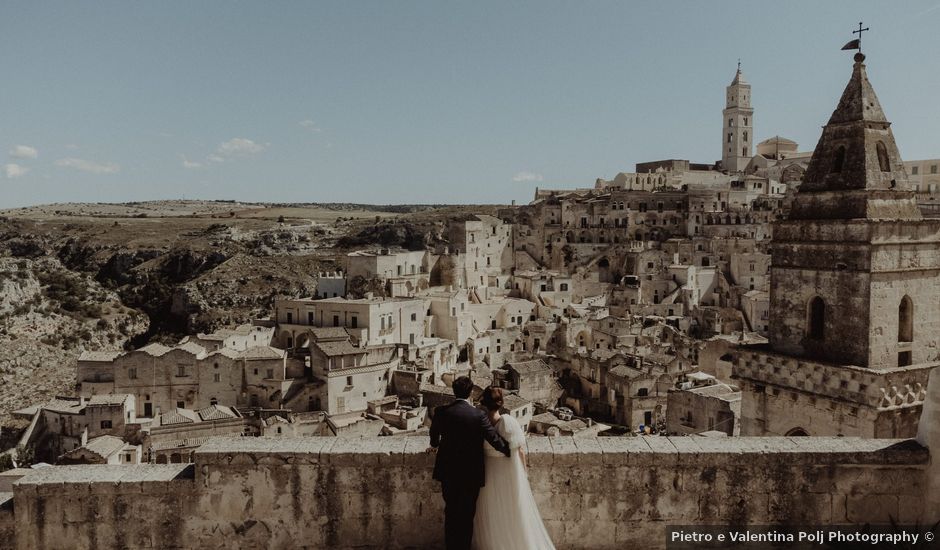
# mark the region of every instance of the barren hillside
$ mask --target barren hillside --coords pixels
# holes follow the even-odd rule
[[[10,411],[46,397],[72,391],[75,360],[82,351],[140,346],[150,341],[174,342],[187,333],[205,331],[267,315],[276,296],[305,297],[315,293],[315,273],[340,268],[342,255],[351,250],[378,246],[417,249],[445,241],[447,220],[473,213],[495,213],[495,206],[433,206],[411,205],[377,206],[346,204],[250,204],[225,201],[155,201],[123,204],[57,204],[0,211],[0,373],[4,390],[0,399],[0,424],[8,422]]]

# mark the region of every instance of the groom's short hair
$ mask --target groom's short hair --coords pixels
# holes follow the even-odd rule
[[[457,399],[466,399],[470,397],[473,386],[471,379],[466,376],[460,376],[453,381],[452,388]]]

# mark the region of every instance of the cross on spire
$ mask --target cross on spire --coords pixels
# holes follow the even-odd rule
[[[740,58],[738,58],[737,63],[737,69],[739,73],[741,69],[741,62]]]
[[[861,50],[861,45],[862,33],[871,30],[867,27],[863,28],[863,23],[859,21],[859,29],[851,32],[854,34],[858,34],[859,35],[858,40],[858,45],[857,47],[860,53]]]

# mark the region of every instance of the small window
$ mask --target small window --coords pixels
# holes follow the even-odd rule
[[[919,171],[919,167],[915,166],[914,165],[911,169],[911,175],[918,175]]]
[[[876,151],[878,159],[880,170],[883,172],[890,172],[890,165],[888,155],[885,144],[879,140],[876,145]]]
[[[417,317],[416,313],[412,313],[410,317],[412,322],[416,321]]]
[[[353,377],[351,376],[347,376],[346,379],[346,385],[348,386],[352,386],[353,384]]]
[[[178,366],[178,371],[177,376],[182,377],[187,376],[186,371],[186,367],[184,366]]]
[[[101,429],[111,429],[112,427],[112,421],[110,420],[101,420],[100,425]]]
[[[185,408],[185,402],[183,401],[177,401],[176,403],[176,407],[179,408]]]
[[[841,173],[845,162],[846,150],[844,146],[840,146],[837,150],[833,159],[831,173]]]
[[[286,315],[286,322],[287,324],[291,324],[293,321],[293,317],[291,312],[287,312]]]
[[[214,373],[213,377],[213,381],[217,383],[220,382],[221,382],[221,377],[220,373]]]
[[[899,321],[898,342],[913,342],[913,304],[910,296],[904,296],[901,301],[899,307]]]
[[[131,379],[137,379],[137,369],[135,368],[129,368],[128,371],[128,378]]]
[[[825,304],[822,298],[817,296],[812,299],[810,303],[808,336],[814,340],[824,340],[825,331]]]

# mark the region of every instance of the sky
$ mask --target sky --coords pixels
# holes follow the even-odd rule
[[[940,38],[940,1],[686,1],[636,2],[480,1],[459,3],[432,1],[254,2],[232,1],[90,2],[1,0],[0,27],[0,208],[59,202],[116,202],[163,199],[212,199],[277,202],[438,203],[525,203],[537,188],[588,187],[644,161],[673,158],[712,163],[721,156],[721,110],[739,58],[751,88],[756,140],[779,135],[798,141],[801,150],[812,150],[850,75],[853,52],[840,51],[862,20],[871,30],[862,37],[869,77],[891,122],[903,159],[940,158]]]

